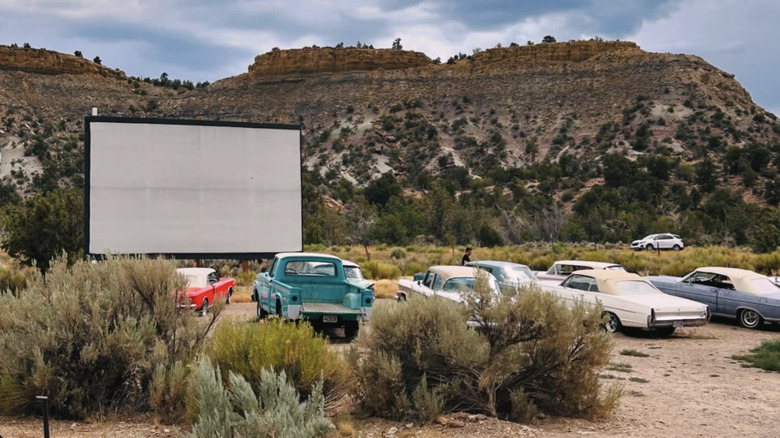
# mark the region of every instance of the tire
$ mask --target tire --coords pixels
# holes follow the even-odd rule
[[[262,320],[266,318],[267,318],[268,314],[262,306],[258,298],[257,305],[257,316],[258,320]]]
[[[605,312],[605,314],[608,318],[607,322],[602,325],[603,329],[609,333],[614,333],[620,330],[621,324],[619,318],[613,313],[609,312]]]
[[[676,329],[675,327],[660,327],[662,328],[657,328],[656,331],[659,335],[666,337],[672,336],[674,333]]]
[[[681,249],[681,247],[677,244],[676,243],[673,247],[673,250],[676,251],[680,251]]]
[[[651,244],[647,244],[645,248],[649,251],[653,251],[654,250],[654,246]]]
[[[226,299],[226,303],[227,305],[231,304],[231,299],[233,292],[233,287],[229,288]]]
[[[351,341],[358,337],[359,329],[359,323],[357,322],[350,322],[345,325],[344,330],[345,338]]]
[[[762,322],[762,318],[756,311],[748,309],[742,309],[738,315],[738,321],[741,326],[750,329],[756,329],[760,326]]]
[[[209,302],[207,298],[204,298],[198,315],[204,317],[208,315],[209,306]]]
[[[276,315],[280,318],[282,318],[283,317],[282,306],[281,302],[277,297],[276,304]]]

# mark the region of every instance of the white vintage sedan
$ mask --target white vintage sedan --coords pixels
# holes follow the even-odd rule
[[[707,305],[690,300],[668,295],[662,292],[647,280],[635,274],[623,271],[601,270],[581,270],[571,274],[558,286],[542,285],[543,290],[551,292],[570,304],[580,300],[590,304],[602,303],[607,319],[605,329],[610,332],[618,331],[622,327],[630,327],[655,330],[663,335],[670,335],[679,327],[702,326],[709,320],[710,311]]]
[[[464,301],[461,293],[473,291],[478,280],[477,276],[480,270],[474,267],[456,266],[431,266],[424,276],[414,275],[423,279],[418,280],[409,280],[403,279],[399,280],[399,290],[396,297],[401,301],[412,300],[414,296],[431,297],[438,297],[459,303]],[[484,279],[492,292],[499,295],[500,291],[498,283],[494,277],[485,273],[480,279]]]
[[[624,267],[618,264],[605,262],[578,260],[558,260],[546,271],[540,271],[536,272],[536,276],[540,280],[548,283],[553,282],[559,282],[563,280],[572,273],[577,271],[589,269],[595,269],[625,271]]]

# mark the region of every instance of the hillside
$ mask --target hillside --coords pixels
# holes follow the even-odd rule
[[[455,195],[463,208],[479,208],[479,222],[453,232],[456,242],[483,241],[478,232],[485,225],[509,242],[530,238],[552,238],[625,240],[658,226],[681,227],[695,220],[692,239],[723,231],[721,238],[744,243],[751,237],[744,228],[740,233],[704,207],[713,196],[731,206],[735,198],[760,210],[780,203],[780,181],[775,158],[780,150],[780,126],[775,116],[758,107],[732,75],[715,68],[697,56],[649,53],[630,42],[579,41],[488,49],[449,63],[435,63],[422,53],[387,49],[343,48],[312,48],[277,50],[257,56],[246,72],[200,88],[158,86],[76,57],[43,50],[0,47],[0,175],[21,194],[45,191],[55,184],[80,184],[83,118],[96,106],[102,115],[205,119],[302,124],[305,167],[313,171],[308,181],[333,204],[354,204],[354,187],[376,188],[379,175],[392,171],[394,181],[406,194],[406,200],[427,199],[439,184]],[[404,242],[422,234],[443,240],[445,231],[429,227],[415,234],[405,222]],[[568,220],[561,220],[557,230],[542,232],[543,216],[559,211]],[[367,197],[381,220],[388,200]],[[636,214],[636,208],[648,210],[643,217],[621,217],[621,211]],[[311,206],[307,214],[323,216],[321,207]],[[319,241],[332,244],[337,238],[324,238],[321,231]],[[566,231],[566,223],[580,227]]]

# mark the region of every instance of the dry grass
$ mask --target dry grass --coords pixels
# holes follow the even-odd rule
[[[236,303],[247,303],[252,301],[251,298],[252,289],[250,287],[242,286],[237,286],[234,288],[234,292],[232,296],[231,302]]]
[[[375,285],[375,298],[395,298],[396,294],[398,290],[398,280],[390,280],[384,279],[382,280],[378,280]]]
[[[348,421],[340,421],[335,425],[341,437],[347,437],[354,436],[355,432],[354,427],[352,423]]]

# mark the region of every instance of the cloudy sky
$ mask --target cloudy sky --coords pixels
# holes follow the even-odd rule
[[[257,55],[276,47],[284,49],[311,46],[355,45],[358,41],[380,48],[389,48],[395,38],[400,38],[404,49],[415,50],[445,60],[459,51],[470,55],[475,48],[489,48],[500,44],[538,42],[548,34],[559,40],[602,38],[634,41],[647,51],[696,54],[719,68],[734,74],[759,105],[780,116],[780,56],[776,47],[780,34],[780,0],[377,0],[0,0],[0,44],[29,43],[34,47],[69,53],[79,50],[89,59],[99,56],[104,65],[120,69],[133,76],[158,77],[165,71],[171,77],[195,82],[215,80],[244,73]]]

